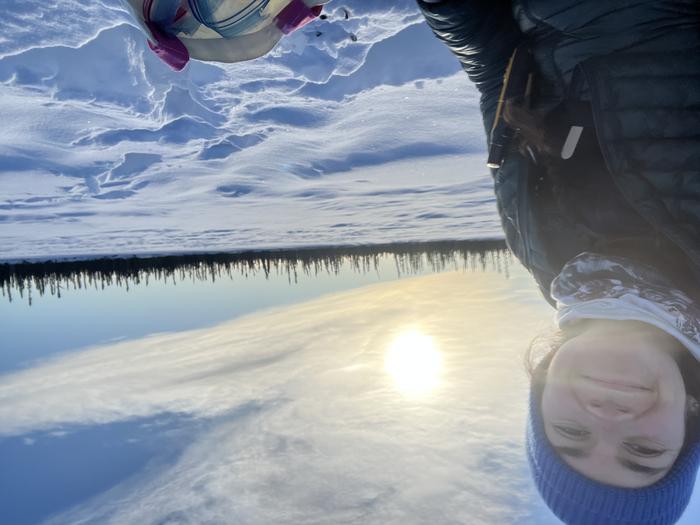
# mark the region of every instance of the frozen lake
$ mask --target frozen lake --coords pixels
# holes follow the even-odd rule
[[[402,258],[387,253],[373,258],[370,266],[357,263],[363,259],[338,258],[333,265],[298,265],[296,275],[280,270],[221,273],[215,282],[181,271],[185,278],[149,279],[149,283],[63,291],[60,298],[49,293],[0,301],[3,342],[0,382],[0,498],[4,523],[275,524],[556,524],[529,481],[523,446],[527,382],[521,358],[529,339],[550,322],[552,314],[527,274],[497,249],[483,255],[453,256],[437,265],[425,255]],[[691,524],[699,506],[695,501],[684,521]]]

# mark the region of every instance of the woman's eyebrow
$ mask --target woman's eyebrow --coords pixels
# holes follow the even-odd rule
[[[650,476],[654,476],[665,471],[669,470],[670,466],[662,467],[651,467],[640,464],[621,457],[616,457],[617,462],[624,467],[635,472],[645,474]]]
[[[670,466],[662,467],[650,467],[628,460],[624,458],[616,457],[617,462],[624,467],[634,472],[644,474],[652,477],[669,470]],[[574,447],[558,446],[554,446],[555,450],[560,454],[576,458],[583,458],[587,457],[591,454],[588,450]]]

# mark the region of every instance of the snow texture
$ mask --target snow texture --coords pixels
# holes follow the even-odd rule
[[[476,92],[451,55],[429,31],[412,0],[372,2],[334,0],[327,7],[328,18],[313,23],[286,38],[266,57],[237,65],[191,62],[182,74],[173,72],[151,52],[123,2],[6,0],[0,26],[0,202],[0,260],[159,253],[428,240],[502,237],[485,160],[485,139]]]

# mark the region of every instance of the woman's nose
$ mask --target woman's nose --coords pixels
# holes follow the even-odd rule
[[[634,418],[636,415],[635,411],[625,404],[619,404],[608,399],[590,399],[585,405],[586,410],[590,413],[599,418],[611,421],[619,421],[628,420]]]
[[[591,381],[582,381],[576,388],[576,394],[584,409],[598,418],[610,421],[621,421],[633,419],[645,413],[652,408],[656,400],[656,393],[650,390],[631,388],[617,388]]]

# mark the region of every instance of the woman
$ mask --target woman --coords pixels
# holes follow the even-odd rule
[[[533,368],[527,450],[534,481],[552,511],[568,524],[671,524],[680,517],[690,498],[700,458],[699,416],[700,370],[700,127],[700,5],[694,0],[585,2],[533,0],[498,1],[417,0],[436,36],[447,44],[481,93],[481,108],[488,136],[497,204],[509,247],[534,276],[545,298],[557,309],[558,336],[548,340],[548,354]],[[509,99],[499,108],[501,90]],[[512,56],[505,87],[503,79]]]

